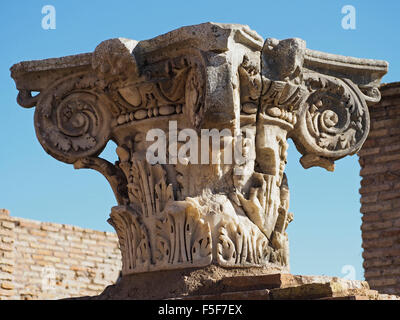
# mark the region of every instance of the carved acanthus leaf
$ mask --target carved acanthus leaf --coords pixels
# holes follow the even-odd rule
[[[129,172],[129,176],[127,177],[128,183],[127,187],[130,201],[132,205],[135,205],[141,208],[142,215],[146,217],[153,216],[159,216],[169,201],[174,199],[173,189],[171,184],[167,185],[166,178],[166,173],[160,164],[151,165],[146,161],[133,158],[131,161],[131,166]]]
[[[218,254],[217,256],[219,264],[226,267],[243,266],[259,266],[268,264],[272,250],[266,237],[255,227],[250,227],[230,222],[223,222],[219,230],[219,238],[217,249]]]
[[[165,211],[166,219],[159,220],[156,225],[156,232],[157,260],[161,263],[167,263],[172,264],[178,267],[188,267],[192,265],[200,266],[209,264],[212,259],[212,247],[210,225],[200,218],[200,214],[198,206],[191,199],[184,201],[178,201],[170,202]]]
[[[113,208],[108,221],[115,229],[117,233],[122,254],[122,270],[123,274],[129,274],[133,272],[146,272],[150,271],[151,261],[151,250],[148,233],[147,229],[139,215],[132,209],[126,206],[122,206]]]

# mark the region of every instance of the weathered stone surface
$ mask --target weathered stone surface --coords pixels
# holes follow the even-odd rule
[[[35,107],[35,127],[37,136],[44,149],[52,156],[77,168],[91,168],[103,174],[111,185],[118,205],[112,209],[109,221],[117,231],[122,254],[124,276],[149,272],[215,266],[241,269],[264,268],[263,272],[289,271],[289,248],[286,230],[294,215],[289,212],[289,190],[287,178],[284,172],[287,158],[287,139],[291,138],[302,155],[301,162],[305,168],[318,165],[333,171],[335,161],[360,149],[370,131],[368,106],[380,100],[379,81],[387,71],[387,62],[346,57],[306,49],[306,41],[299,39],[278,40],[271,38],[264,40],[247,26],[232,24],[205,23],[181,28],[149,40],[139,41],[119,38],[104,41],[91,53],[61,58],[18,63],[11,68],[11,74],[19,91],[18,102],[24,107]],[[114,165],[98,156],[109,140],[116,141],[118,160]],[[197,141],[204,130],[214,130],[214,140]],[[210,149],[223,143],[225,147],[210,154]],[[237,148],[240,152],[238,157],[228,158]],[[153,161],[149,160],[149,151],[153,151]],[[46,230],[36,230],[37,237]]]
[[[79,228],[67,225],[52,223],[46,223],[18,218],[5,214],[0,214],[0,300],[7,299],[57,299],[76,296],[93,295],[101,293],[107,285],[113,284],[118,279],[121,268],[121,258],[117,235],[112,233]],[[67,241],[68,237],[73,238],[75,241]],[[7,236],[2,236],[5,231]],[[97,239],[92,239],[93,235]]]

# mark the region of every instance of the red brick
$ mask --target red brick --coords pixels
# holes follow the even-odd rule
[[[376,193],[366,196],[363,196],[360,201],[360,202],[364,204],[365,203],[376,203],[378,199],[378,194]]]
[[[369,204],[362,204],[361,207],[360,211],[365,214],[372,212],[388,211],[388,210],[392,209],[392,201],[380,201],[379,203]]]
[[[380,155],[375,157],[374,160],[375,163],[380,163],[385,162],[396,161],[400,160],[400,153],[390,153],[392,154],[388,154]]]
[[[389,130],[386,128],[383,129],[371,130],[369,134],[370,139],[371,138],[375,138],[387,136],[389,134]]]
[[[377,192],[390,190],[392,187],[390,183],[383,183],[385,184],[380,184],[370,185],[364,186],[359,189],[360,194],[365,195],[363,194],[373,193],[377,193]]]
[[[400,98],[396,97],[391,97],[387,99],[381,99],[381,100],[378,104],[374,105],[374,109],[376,109],[384,107],[392,106],[396,106],[400,105]]]
[[[382,222],[364,222],[361,228],[363,231],[376,230],[386,229],[391,227],[393,226],[393,222],[391,221],[386,221]]]
[[[381,149],[380,147],[374,147],[372,148],[362,148],[358,153],[359,157],[361,157],[372,156],[380,153]]]
[[[14,288],[14,286],[11,282],[5,281],[1,283],[1,288],[5,290],[13,290]]]
[[[368,164],[370,165],[365,165],[360,171],[360,175],[365,176],[374,174],[387,172],[389,169],[390,168],[386,165],[380,164],[381,165],[372,164]]]
[[[400,190],[395,190],[393,191],[389,191],[383,192],[379,194],[379,201],[385,200],[396,199],[400,199]]]
[[[377,121],[373,121],[370,126],[374,129],[391,128],[400,126],[400,119],[396,119],[390,118],[388,119],[381,120]]]

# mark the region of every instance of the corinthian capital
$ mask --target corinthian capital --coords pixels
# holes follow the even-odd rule
[[[35,126],[37,136],[45,151],[58,160],[74,165],[77,169],[86,168],[95,169],[107,178],[116,196],[117,206],[112,209],[109,221],[117,231],[123,258],[123,274],[203,266],[214,264],[224,267],[262,267],[266,270],[288,270],[288,237],[285,230],[294,217],[289,210],[289,191],[288,180],[284,172],[287,158],[287,139],[291,138],[302,155],[301,162],[305,168],[317,165],[332,171],[334,161],[359,150],[366,138],[369,128],[368,106],[380,99],[378,88],[381,77],[387,72],[387,62],[346,57],[309,50],[302,39],[263,40],[257,33],[242,25],[207,23],[178,29],[150,40],[138,41],[119,38],[104,41],[91,53],[46,60],[21,62],[11,67],[11,74],[19,91],[18,102],[22,107],[35,107]],[[114,164],[98,157],[110,139],[116,143],[119,160]],[[148,154],[153,149],[156,161],[149,161]],[[241,151],[240,157],[232,157],[232,149]],[[209,140],[203,140],[205,132]]]

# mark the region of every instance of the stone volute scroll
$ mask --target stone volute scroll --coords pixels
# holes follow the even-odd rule
[[[117,231],[123,260],[123,275],[215,265],[223,268],[258,269],[272,271],[289,271],[289,247],[286,229],[294,216],[289,210],[289,188],[285,170],[289,137],[303,156],[300,160],[305,169],[317,165],[333,172],[334,161],[358,152],[370,131],[368,106],[380,100],[379,84],[388,67],[386,61],[352,58],[307,49],[305,41],[300,39],[279,40],[271,38],[265,40],[245,25],[207,23],[181,28],[149,40],[138,41],[120,38],[103,41],[93,52],[47,60],[21,62],[11,67],[11,75],[19,92],[17,100],[22,107],[35,109],[34,123],[38,139],[46,152],[58,160],[82,168],[94,169],[104,175],[113,189],[117,204],[111,211],[109,222]],[[112,164],[99,156],[110,139],[117,144],[118,161]],[[230,148],[241,150],[241,161],[227,161]],[[156,145],[165,147],[158,150],[156,163],[149,161],[147,155]],[[224,147],[212,153],[216,145]]]

